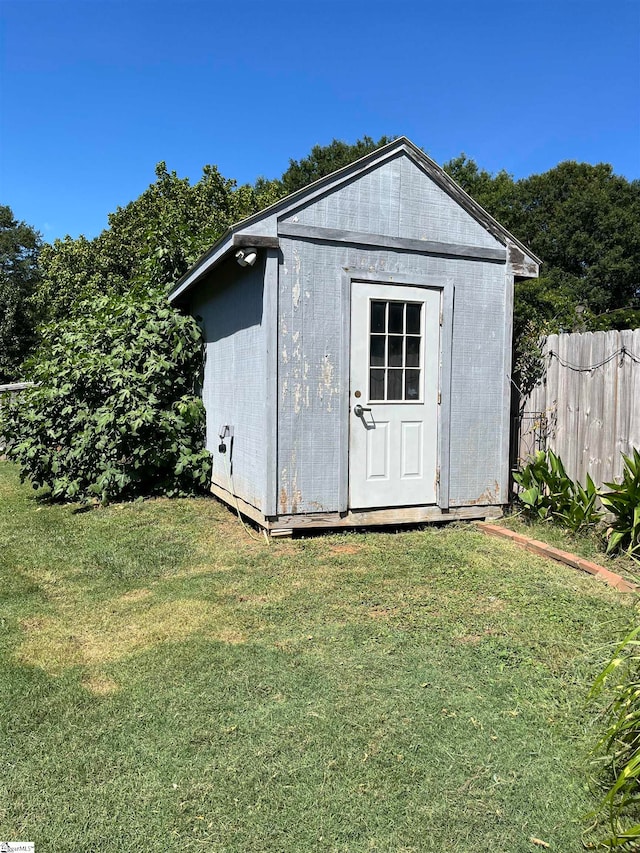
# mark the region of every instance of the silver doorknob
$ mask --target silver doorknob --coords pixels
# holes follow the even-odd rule
[[[353,410],[356,417],[362,417],[364,412],[367,411],[371,411],[371,408],[364,407],[360,404],[356,404]]]

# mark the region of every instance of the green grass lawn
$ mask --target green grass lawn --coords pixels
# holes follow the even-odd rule
[[[9,463],[0,463],[1,690],[0,840],[35,840],[37,853],[96,851],[425,851],[463,853],[536,851],[533,836],[561,853],[581,850],[582,817],[592,804],[586,784],[587,752],[598,730],[584,704],[590,683],[609,653],[606,645],[628,624],[632,602],[592,578],[543,560],[466,526],[406,532],[335,535],[268,543],[249,539],[228,511],[212,500],[157,500],[79,512],[72,506],[40,505]]]

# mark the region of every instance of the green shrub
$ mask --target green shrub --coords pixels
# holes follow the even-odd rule
[[[607,728],[597,747],[598,784],[603,792],[597,808],[590,817],[595,821],[590,831],[597,836],[596,842],[588,845],[589,849],[636,851],[640,849],[640,656],[637,652],[639,644],[640,626],[637,626],[618,646],[610,662],[597,679],[592,692],[592,697],[600,694],[608,680],[615,675],[612,699],[606,712]]]
[[[623,454],[624,468],[622,483],[604,483],[610,491],[601,493],[601,499],[603,506],[614,515],[607,533],[607,553],[619,550],[624,550],[635,559],[640,559],[640,454],[637,449],[633,449],[632,455],[628,457]]]
[[[0,430],[7,442],[6,455],[20,465],[22,478],[30,480],[35,488],[47,485],[56,499],[99,498],[102,502],[141,495],[183,495],[208,486],[211,458],[204,448],[205,414],[198,392],[202,366],[202,335],[195,321],[174,311],[160,293],[140,295],[132,292],[123,297],[101,297],[85,305],[84,316],[47,327],[42,348],[26,369],[37,386],[24,392],[3,408]]]
[[[523,488],[517,496],[527,514],[540,519],[556,520],[564,526],[574,531],[595,525],[601,518],[601,514],[596,507],[598,492],[591,477],[587,475],[586,488],[569,478],[561,460],[552,450],[537,452],[533,460],[525,465],[520,472],[513,472],[514,480]]]

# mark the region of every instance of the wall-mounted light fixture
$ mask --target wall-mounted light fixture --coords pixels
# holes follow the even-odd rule
[[[237,262],[241,267],[252,266],[254,265],[257,257],[257,249],[252,247],[245,247],[237,251],[235,255]]]

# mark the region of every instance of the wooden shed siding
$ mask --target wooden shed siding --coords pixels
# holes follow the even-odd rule
[[[505,264],[431,257],[417,254],[282,237],[279,277],[278,380],[278,513],[287,514],[342,511],[341,500],[341,430],[348,405],[349,364],[345,363],[344,316],[349,310],[342,284],[345,267],[354,277],[358,270],[364,273],[396,273],[403,276],[434,276],[455,285],[450,423],[450,506],[461,506],[473,503],[497,503],[506,496],[502,462],[506,436],[502,410],[505,351]]]
[[[264,263],[257,263],[254,268],[240,269],[233,258],[217,269],[212,279],[208,278],[198,287],[190,307],[191,313],[200,317],[206,341],[203,399],[207,414],[207,447],[213,455],[213,481],[259,509],[263,509],[266,491],[266,397],[267,391],[265,325],[266,321],[263,308],[263,285]],[[232,456],[219,454],[219,427],[224,424],[232,426],[234,431]],[[233,490],[229,480],[229,464],[232,464]]]
[[[502,245],[440,187],[417,165],[405,155],[400,154],[395,158],[382,164],[340,188],[295,210],[282,217],[282,222],[295,223],[412,239],[437,241],[499,249]]]
[[[504,269],[489,263],[457,262],[456,273],[456,303],[454,312],[450,449],[451,455],[451,506],[465,505],[471,502],[491,504],[507,501],[507,486],[503,462],[503,451],[508,441],[508,421],[503,418],[506,350],[512,344],[505,339],[507,292]]]
[[[413,162],[406,158],[402,158],[402,184],[403,188],[400,227],[400,232],[403,236],[417,238],[498,248],[502,245],[481,225]]]
[[[340,266],[335,266],[335,249],[328,245],[319,246],[296,240],[286,240],[286,247],[281,246],[283,261],[279,273],[279,317],[278,340],[279,379],[278,410],[278,513],[339,511],[340,425],[346,378],[340,349],[342,309]]]

